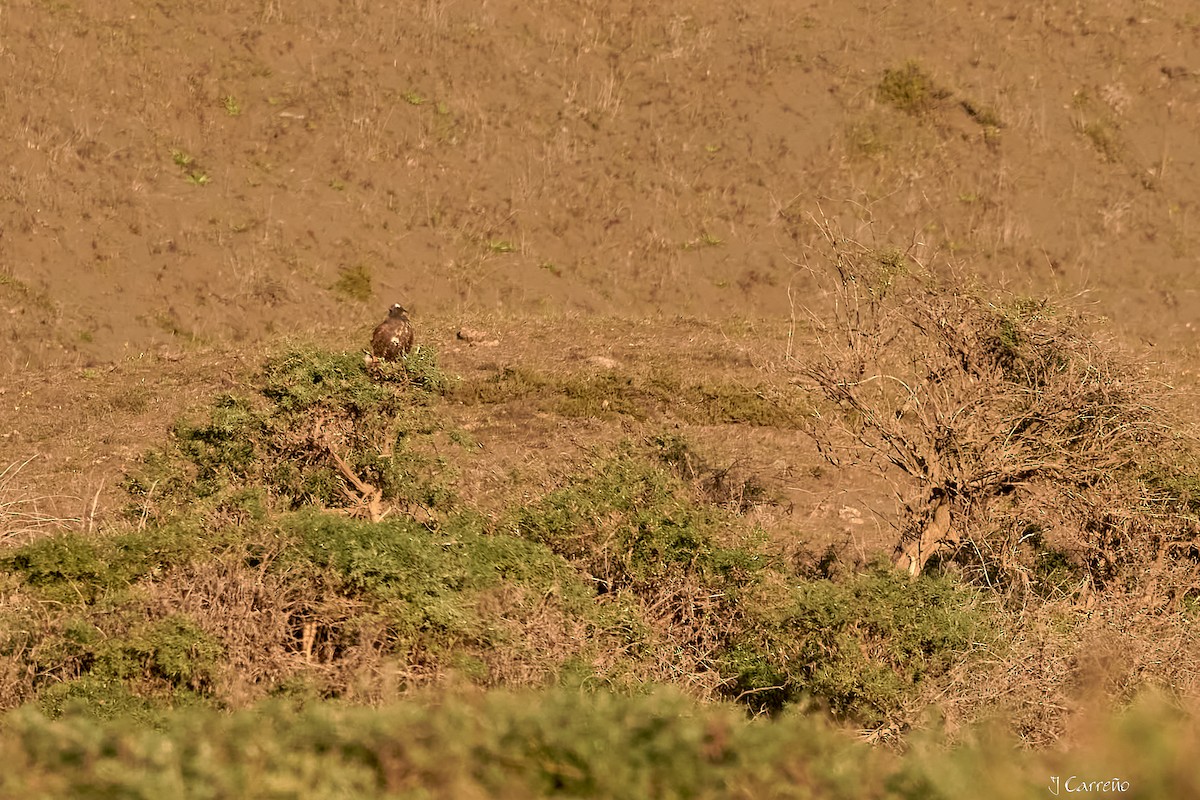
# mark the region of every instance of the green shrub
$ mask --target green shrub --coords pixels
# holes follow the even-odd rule
[[[145,716],[179,702],[202,698],[210,692],[224,652],[222,646],[185,615],[176,614],[142,623],[123,634],[104,633],[91,622],[73,620],[63,627],[57,647],[43,648],[40,657],[46,675],[37,697],[39,706],[52,716],[77,712],[105,718],[126,715]],[[102,620],[103,624],[114,625],[113,620]]]
[[[714,534],[731,521],[719,510],[692,500],[678,477],[628,449],[535,503],[513,511],[507,524],[518,535],[544,543],[555,552],[580,563],[596,578],[602,591],[618,591],[627,587],[639,592],[659,587],[674,577],[689,575],[706,584],[726,586],[731,590],[749,581],[761,564],[757,555],[747,550],[719,545]]]
[[[99,719],[118,719],[135,721],[140,724],[154,724],[163,709],[155,701],[133,694],[126,681],[117,678],[86,676],[52,685],[38,695],[37,706],[50,718],[78,716],[93,717]]]
[[[367,366],[359,355],[331,353],[310,348],[295,348],[267,361],[257,381],[260,398],[221,396],[199,421],[181,420],[174,425],[171,446],[145,454],[140,468],[131,473],[124,485],[135,502],[127,511],[133,518],[165,521],[180,513],[200,513],[211,521],[236,522],[265,518],[272,504],[285,510],[310,505],[337,507],[352,503],[345,490],[350,486],[334,460],[335,453],[360,478],[380,490],[384,500],[405,507],[444,508],[454,504],[442,461],[422,451],[423,439],[441,427],[430,407],[436,392],[444,391],[450,382],[437,365],[436,351],[418,347],[405,362]]]
[[[396,636],[408,639],[425,636],[426,643],[486,642],[492,639],[478,606],[481,592],[504,582],[526,587],[531,598],[540,598],[553,590],[578,613],[586,609],[588,592],[573,570],[544,546],[512,536],[484,534],[480,521],[469,517],[454,517],[439,527],[428,527],[400,517],[373,524],[328,514],[301,513],[281,519],[281,530],[299,547],[286,549],[276,565],[281,570],[324,570],[338,592],[372,601],[372,608],[385,615]]]
[[[321,351],[314,348],[295,348],[267,361],[264,365],[259,382],[261,394],[272,402],[276,413],[294,413],[307,412],[318,407],[332,411],[340,411],[351,417],[359,418],[369,414],[394,414],[407,402],[393,391],[390,383],[374,382],[364,365],[361,355]]]
[[[778,798],[879,796],[892,759],[812,720],[797,718],[772,726],[746,721],[728,707],[703,707],[674,693],[661,691],[635,697],[556,691],[533,694],[498,694],[478,700],[451,699],[437,703],[410,703],[378,710],[315,705],[298,712],[281,703],[228,716],[197,708],[165,714],[156,728],[70,715],[55,722],[29,709],[11,717],[0,739],[0,754],[9,766],[0,776],[0,792],[8,796],[265,797],[360,798],[409,797],[438,798],[482,797],[675,798],[773,797]]]
[[[174,688],[204,691],[210,688],[219,662],[223,654],[223,647],[185,615],[175,614],[154,622],[141,629],[122,646],[123,651],[137,660],[144,671],[167,682]]]
[[[417,343],[404,358],[396,362],[375,362],[371,368],[372,374],[385,381],[407,385],[434,394],[442,395],[452,390],[460,382],[458,378],[447,375],[439,366],[437,351],[432,347]]]
[[[195,527],[179,524],[109,535],[88,535],[72,532],[37,540],[16,550],[0,560],[0,570],[16,575],[26,585],[59,602],[69,603],[78,602],[91,603],[108,593],[124,591],[133,581],[147,575],[160,575],[165,571],[185,563],[207,546],[219,546],[225,537],[206,540]]]
[[[415,600],[449,589],[470,589],[491,585],[502,579],[531,584],[543,590],[571,575],[568,566],[541,545],[509,536],[484,534],[479,520],[460,516],[435,529],[406,518],[389,519],[376,524],[335,515],[307,512],[283,517],[281,523],[283,532],[298,539],[302,547],[298,554],[284,553],[284,563],[295,560],[333,569],[352,590],[384,600]]]
[[[755,710],[777,710],[805,694],[820,699],[835,715],[877,725],[895,713],[924,681],[940,677],[979,646],[994,639],[996,629],[972,591],[945,577],[924,577],[911,583],[905,575],[883,565],[840,582],[825,580],[806,581],[793,589],[784,603],[751,605],[752,620],[741,639],[734,642],[722,660],[723,671],[732,676],[729,694],[742,697]]]
[[[224,394],[215,401],[207,422],[194,425],[179,421],[172,432],[181,452],[197,470],[196,482],[206,488],[218,484],[223,475],[245,476],[254,465],[256,459],[255,444],[263,435],[265,428],[263,421],[250,407],[246,400]]]
[[[0,564],[5,571],[18,573],[27,584],[36,587],[66,587],[85,599],[94,599],[96,593],[112,584],[111,569],[101,559],[94,544],[80,535],[72,533],[38,540],[17,550],[11,555],[4,557]]]
[[[370,709],[315,703],[300,710],[281,702],[229,715],[198,707],[162,713],[151,725],[135,718],[100,720],[78,713],[51,720],[32,707],[7,716],[0,732],[0,794],[6,797],[341,798],[648,798],[714,800],[719,798],[947,800],[980,794],[1011,800],[1046,798],[1055,776],[1064,781],[1120,780],[1132,796],[1156,800],[1198,796],[1200,783],[1193,756],[1200,741],[1194,717],[1148,697],[1126,712],[1098,719],[1087,736],[1068,751],[1029,752],[995,730],[966,731],[954,747],[931,735],[919,736],[903,753],[867,745],[815,717],[788,713],[773,719],[748,719],[723,704],[700,704],[663,690],[630,697],[556,690],[536,693],[493,693],[483,698],[450,697]]]

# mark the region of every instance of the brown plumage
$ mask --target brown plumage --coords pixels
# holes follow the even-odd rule
[[[372,354],[375,359],[385,361],[395,361],[406,355],[413,348],[414,336],[410,320],[406,311],[401,305],[395,304],[391,308],[386,319],[374,329],[372,340]]]

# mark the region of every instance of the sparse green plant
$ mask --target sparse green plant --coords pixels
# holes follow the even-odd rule
[[[918,64],[910,61],[900,68],[886,70],[876,90],[876,97],[882,102],[906,113],[916,116],[922,116],[931,113],[945,100],[951,96],[951,92],[937,85],[931,76]]]
[[[23,281],[9,274],[0,272],[0,289],[6,289],[15,294],[23,300],[29,301],[34,307],[46,312],[53,312],[56,306],[51,297],[44,291],[35,290]],[[0,267],[0,269],[9,269],[6,267]]]
[[[228,95],[222,98],[222,106],[228,116],[235,117],[240,116],[242,112],[241,104],[235,96]]]
[[[681,246],[683,250],[687,251],[720,246],[724,244],[723,240],[709,232],[705,231],[697,238],[685,243]]]
[[[876,159],[889,151],[889,144],[882,125],[877,120],[869,119],[850,123],[846,128],[845,137],[849,151],[856,156],[869,159]]]
[[[186,180],[193,185],[202,186],[209,183],[210,179],[206,171],[198,165],[190,154],[180,149],[173,149],[171,152],[172,160],[182,171]]]
[[[357,264],[341,268],[339,276],[333,287],[334,291],[343,296],[353,300],[364,302],[369,300],[373,294],[373,289],[371,273],[367,266],[361,264]]]
[[[478,443],[469,431],[455,428],[447,432],[448,438],[454,443],[467,450],[471,450],[477,447]]]
[[[1123,158],[1125,148],[1115,125],[1106,120],[1100,119],[1077,121],[1076,126],[1077,130],[1087,139],[1107,163],[1119,163]]]
[[[1097,110],[1092,94],[1087,89],[1080,89],[1073,94],[1072,107],[1075,112],[1072,119],[1072,128],[1088,141],[1099,155],[1108,163],[1121,163],[1126,157],[1126,145],[1120,133],[1118,122],[1109,111],[1102,106]]]

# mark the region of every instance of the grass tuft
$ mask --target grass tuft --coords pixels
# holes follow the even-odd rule
[[[910,61],[900,68],[886,70],[876,89],[876,96],[880,102],[914,116],[924,116],[938,108],[942,102],[951,96],[951,92],[937,85],[931,76],[918,64]]]
[[[373,295],[373,285],[370,270],[364,265],[360,264],[341,268],[337,279],[332,288],[335,292],[344,297],[353,300],[363,302],[370,300]]]

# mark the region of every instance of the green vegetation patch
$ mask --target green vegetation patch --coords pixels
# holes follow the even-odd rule
[[[419,348],[399,363],[367,366],[360,356],[298,347],[268,361],[257,379],[257,395],[217,397],[206,414],[176,422],[170,446],[147,453],[125,484],[134,501],[130,515],[164,521],[179,513],[201,512],[212,519],[238,522],[262,518],[268,508],[296,509],[303,506],[346,507],[364,502],[346,471],[380,492],[382,500],[400,508],[442,508],[453,501],[445,465],[431,450],[428,437],[441,425],[430,404],[449,385],[432,349]]]
[[[595,591],[578,570],[542,543],[485,530],[484,520],[466,513],[424,525],[400,516],[373,523],[330,512],[305,511],[276,514],[269,521],[225,526],[211,537],[200,525],[86,538],[71,534],[42,540],[18,550],[2,562],[15,610],[0,617],[0,656],[11,659],[10,681],[0,684],[0,702],[10,706],[33,699],[54,716],[82,704],[97,714],[149,714],[182,704],[236,702],[237,680],[226,674],[228,662],[275,693],[310,680],[318,695],[339,696],[349,692],[357,671],[379,670],[385,661],[454,669],[485,685],[515,674],[528,683],[563,678],[576,685],[595,676],[567,665],[574,658],[587,664],[612,636],[629,638],[631,628],[619,604],[600,608],[592,603]],[[188,597],[188,609],[206,608],[203,628],[168,598]],[[535,651],[524,643],[525,636],[557,643]],[[255,613],[281,615],[277,620],[256,619]],[[275,596],[262,596],[264,580]]]
[[[60,604],[93,603],[111,593],[121,594],[133,582],[145,576],[161,577],[165,572],[186,562],[196,554],[219,544],[223,537],[203,535],[197,527],[183,523],[109,535],[87,535],[73,532],[40,539],[10,552],[0,559],[0,570],[14,576],[42,597]]]
[[[1155,461],[1145,464],[1139,479],[1156,495],[1165,498],[1189,514],[1200,515],[1200,455],[1189,451],[1183,447],[1177,448],[1164,448]]]
[[[945,100],[951,96],[951,92],[937,85],[931,76],[918,64],[910,61],[900,68],[886,70],[876,89],[876,96],[879,101],[911,115],[921,116],[931,113]]]
[[[501,534],[487,535],[478,519],[460,515],[435,528],[400,518],[373,524],[330,514],[308,512],[286,517],[280,523],[285,539],[299,545],[286,547],[275,565],[278,569],[319,579],[322,570],[340,595],[370,600],[370,613],[383,614],[396,637],[411,638],[427,634],[444,644],[460,641],[489,642],[495,630],[489,629],[478,606],[482,592],[503,582],[520,586],[530,603],[553,594],[576,613],[586,613],[591,593],[568,564],[544,546],[531,541]]]
[[[1104,792],[1084,785],[1112,779],[1118,788],[1152,800],[1198,796],[1200,784],[1191,756],[1200,744],[1193,720],[1160,702],[1143,699],[1128,713],[1100,720],[1085,745],[1068,753],[1027,751],[1007,737],[985,729],[954,748],[929,735],[903,752],[870,746],[814,717],[790,713],[774,719],[747,719],[725,704],[701,704],[661,690],[633,697],[558,691],[412,702],[375,709],[316,704],[298,711],[280,703],[228,715],[199,707],[164,714],[155,726],[71,714],[55,721],[30,708],[9,716],[0,737],[0,756],[9,767],[0,773],[0,794],[13,797],[338,798],[683,798],[710,800],[733,797],[928,800],[950,800],[982,787],[1002,787],[1007,798],[1043,798],[1057,775],[1059,790]]]
[[[39,291],[32,288],[26,283],[11,275],[0,272],[0,296],[10,295],[15,299],[22,301],[27,301],[40,310],[50,312],[54,311],[55,305],[50,296],[43,291]]]
[[[762,562],[754,551],[723,545],[719,536],[733,526],[731,518],[719,509],[694,501],[679,477],[648,457],[640,457],[628,446],[614,458],[594,465],[593,469],[535,503],[513,511],[507,525],[521,536],[544,543],[556,552],[580,564],[592,575],[601,591],[617,591],[627,588],[642,591],[659,587],[683,575],[732,590],[750,581]]]
[[[368,368],[359,354],[331,352],[309,347],[293,348],[265,363],[257,385],[261,394],[274,402],[280,412],[305,412],[323,409],[341,411],[358,419],[373,415],[394,415],[410,405],[428,403],[434,395],[445,391],[450,382],[438,365],[435,349],[418,345],[404,360]]]
[[[997,626],[985,608],[979,604],[976,592],[943,577],[923,577],[914,582],[891,568],[882,566],[840,582],[827,580],[805,581],[785,593],[786,600],[751,605],[754,618],[744,638],[730,649],[724,660],[723,669],[735,677],[729,692],[760,710],[776,710],[806,694],[819,699],[836,715],[875,725],[895,714],[924,681],[944,675],[955,663],[994,640]]]
[[[373,286],[370,270],[364,265],[359,264],[342,268],[337,279],[332,288],[338,294],[345,298],[362,302],[369,301],[373,294]]]
[[[687,675],[697,682],[717,683],[724,678],[716,669],[712,657],[739,635],[751,589],[768,568],[761,531],[750,528],[733,513],[704,500],[652,451],[643,451],[627,445],[610,458],[600,460],[536,502],[511,510],[500,528],[543,544],[572,563],[604,601],[597,608],[608,610],[608,618],[593,617],[596,639],[621,650],[622,670],[605,669],[606,679],[616,686],[628,685],[626,680],[643,672]]]
[[[794,392],[785,394],[765,386],[749,387],[738,384],[690,384],[668,374],[640,377],[613,373],[561,375],[551,375],[524,368],[506,368],[495,376],[464,382],[448,393],[451,398],[466,404],[497,404],[518,401],[530,402],[542,409],[568,417],[600,417],[622,414],[642,421],[656,414],[670,414],[690,424],[743,424],[793,429],[801,427],[810,407]]]
[[[1003,121],[996,110],[992,107],[975,103],[970,100],[963,99],[959,104],[967,115],[986,130],[997,130],[1004,127]]]
[[[38,705],[48,714],[78,713],[105,718],[124,716],[148,719],[165,707],[202,702],[210,695],[224,652],[223,646],[186,615],[175,614],[123,628],[122,614],[98,615],[95,622],[77,617],[64,623],[57,646],[43,647],[39,653]]]
[[[166,714],[159,727],[138,727],[123,721],[102,722],[79,715],[53,721],[30,709],[12,717],[0,738],[0,752],[10,766],[0,778],[0,791],[9,796],[302,797],[325,798],[443,797],[710,798],[741,796],[861,798],[864,785],[882,790],[888,758],[813,720],[797,718],[772,726],[746,721],[729,707],[703,707],[671,691],[633,697],[558,691],[395,706],[380,710],[340,708],[318,705],[298,712],[280,704],[229,716],[198,709]]]

